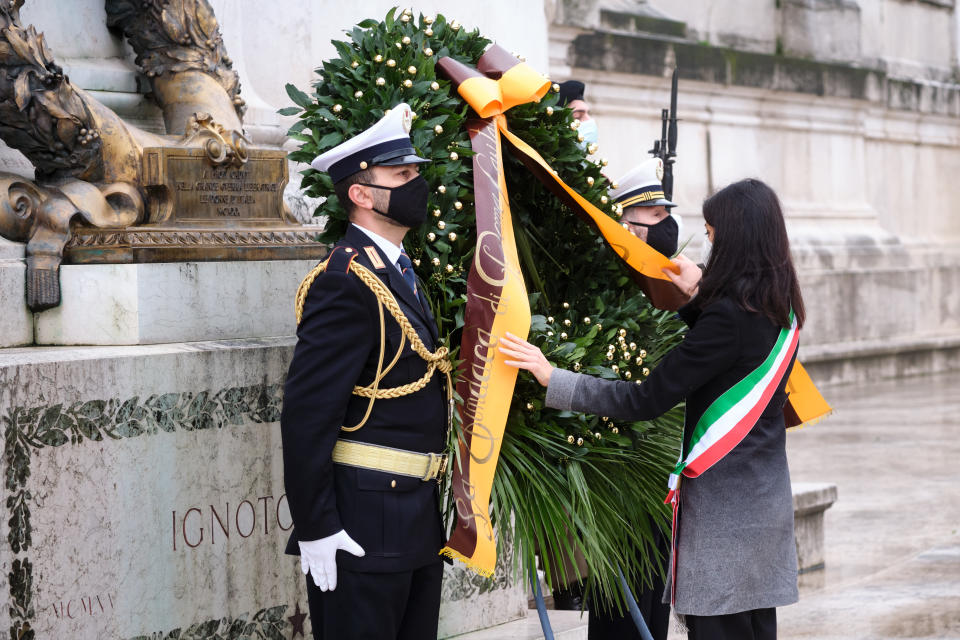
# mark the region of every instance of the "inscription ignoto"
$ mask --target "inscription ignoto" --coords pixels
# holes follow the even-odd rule
[[[206,541],[210,545],[216,545],[219,535],[221,543],[229,541],[232,530],[235,540],[247,538],[259,531],[263,536],[288,531],[293,527],[285,492],[275,500],[273,495],[258,496],[253,501],[249,498],[233,502],[233,508],[230,501],[216,505],[209,502],[192,505],[188,509],[172,510],[172,551],[182,550],[196,548]]]

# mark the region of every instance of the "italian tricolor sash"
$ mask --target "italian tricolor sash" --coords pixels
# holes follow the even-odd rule
[[[676,576],[676,556],[677,510],[679,502],[677,494],[681,475],[693,478],[702,474],[738,445],[753,427],[786,374],[797,348],[799,331],[795,315],[791,309],[789,327],[781,330],[771,351],[762,364],[716,399],[705,411],[696,424],[685,452],[682,450],[677,464],[669,479],[669,490],[665,503],[673,505],[672,602],[675,602]]]
[[[782,329],[771,351],[762,364],[715,400],[700,417],[692,433],[686,454],[681,453],[681,457],[670,477],[670,489],[674,490],[681,474],[692,478],[700,475],[721,459],[739,443],[753,427],[786,373],[798,345],[798,328],[795,316],[791,309],[790,318],[790,327]]]

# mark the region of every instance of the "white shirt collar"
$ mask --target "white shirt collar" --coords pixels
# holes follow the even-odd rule
[[[402,251],[402,247],[398,246],[372,231],[354,223],[351,224],[368,236],[385,254],[392,265],[399,269],[398,260]]]

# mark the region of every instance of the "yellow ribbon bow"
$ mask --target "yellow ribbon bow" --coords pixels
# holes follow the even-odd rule
[[[458,93],[481,118],[495,118],[500,133],[506,138],[521,161],[559,198],[587,222],[596,228],[615,252],[634,270],[650,278],[671,283],[663,268],[679,274],[679,268],[666,257],[649,246],[564,183],[539,153],[509,131],[504,114],[509,108],[534,101],[538,101],[549,91],[551,84],[547,78],[497,45],[493,45],[481,56],[476,70],[450,58],[443,58],[438,63],[439,69],[456,84]]]
[[[552,83],[526,63],[521,62],[510,68],[497,80],[480,75],[468,78],[457,87],[458,92],[482,119],[502,114],[510,108],[533,101],[539,101],[549,90]]]

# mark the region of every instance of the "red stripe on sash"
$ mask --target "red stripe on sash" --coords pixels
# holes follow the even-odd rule
[[[699,457],[683,469],[683,475],[694,478],[706,471],[739,444],[755,425],[784,376],[787,368],[790,364],[798,344],[799,331],[794,331],[788,353],[780,364],[774,377],[762,394],[760,399],[747,415],[736,424],[733,429],[725,435]]]
[[[670,602],[671,606],[675,606],[676,601],[677,563],[677,549],[678,521],[679,499],[679,483],[677,489],[670,492],[670,501],[672,505],[671,547],[671,598]]]

